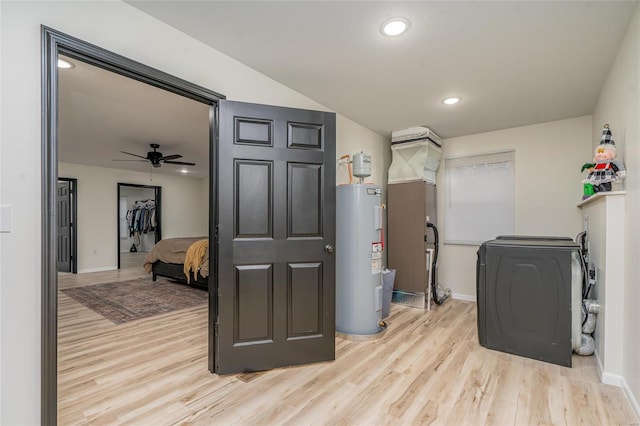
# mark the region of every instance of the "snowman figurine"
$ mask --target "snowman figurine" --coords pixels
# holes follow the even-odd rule
[[[602,137],[600,143],[595,151],[593,163],[584,164],[583,169],[588,168],[589,173],[586,179],[581,182],[592,185],[594,193],[611,191],[612,182],[618,181],[622,179],[626,176],[626,170],[623,164],[613,160],[616,158],[616,147],[608,124],[605,124],[602,133]]]

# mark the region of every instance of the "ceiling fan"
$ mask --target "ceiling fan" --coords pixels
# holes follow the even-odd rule
[[[122,153],[141,158],[143,160],[113,160],[116,161],[149,161],[153,167],[160,167],[161,163],[182,165],[189,166],[195,166],[195,163],[179,161],[173,161],[177,159],[182,158],[182,155],[177,154],[164,156],[162,153],[156,150],[161,146],[155,143],[151,143],[150,145],[153,151],[148,151],[146,157],[139,155],[123,151],[119,151]]]

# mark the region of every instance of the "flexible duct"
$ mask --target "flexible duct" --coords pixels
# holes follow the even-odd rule
[[[583,299],[583,323],[582,328],[581,343],[580,347],[574,350],[576,354],[585,356],[592,355],[595,351],[595,340],[591,335],[595,330],[597,315],[599,313],[600,307],[599,303],[595,300],[589,299]]]
[[[599,314],[600,307],[599,303],[595,300],[588,299],[584,299],[583,302],[587,311],[588,312],[594,314]]]
[[[432,229],[434,236],[434,253],[432,261],[431,270],[431,284],[432,298],[437,305],[441,305],[448,300],[451,296],[451,289],[444,289],[437,284],[437,266],[439,246],[439,236],[437,227],[433,224],[428,221],[426,224],[428,228]]]
[[[577,354],[585,356],[592,355],[595,351],[595,341],[593,337],[589,334],[583,333],[581,339],[581,346],[577,349],[573,351]]]
[[[587,231],[581,233],[576,237],[576,241],[580,244],[581,250],[580,257],[583,273],[582,310],[582,324],[581,345],[573,351],[579,355],[592,355],[595,351],[595,340],[591,334],[595,331],[597,315],[600,309],[600,305],[596,300],[588,299],[590,291],[595,282],[595,275],[593,281],[587,266],[588,262],[587,255]],[[574,328],[573,333],[576,332]]]
[[[588,313],[587,316],[586,321],[585,321],[583,326],[582,327],[582,333],[585,333],[590,334],[594,332],[596,324],[596,315],[592,313]]]
[[[596,323],[596,316],[599,312],[600,307],[598,302],[594,300],[588,299],[584,299],[582,305],[582,333],[586,333],[590,334],[594,332]]]

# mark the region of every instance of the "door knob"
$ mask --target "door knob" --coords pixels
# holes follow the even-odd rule
[[[329,254],[333,254],[334,252],[334,246],[331,244],[326,244],[324,248],[325,252]]]

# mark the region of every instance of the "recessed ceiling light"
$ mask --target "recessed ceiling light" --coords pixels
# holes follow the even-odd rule
[[[391,36],[396,36],[402,34],[408,30],[410,26],[410,22],[405,18],[400,17],[396,17],[387,20],[382,24],[381,31],[384,35]]]
[[[442,102],[447,105],[453,105],[459,103],[461,100],[461,98],[457,97],[452,97],[450,98],[444,99]]]
[[[58,68],[67,69],[73,68],[74,66],[73,64],[67,61],[60,59],[59,58],[57,64]]]
[[[180,170],[180,172],[185,174],[188,173],[188,170],[183,168],[183,169]]]

